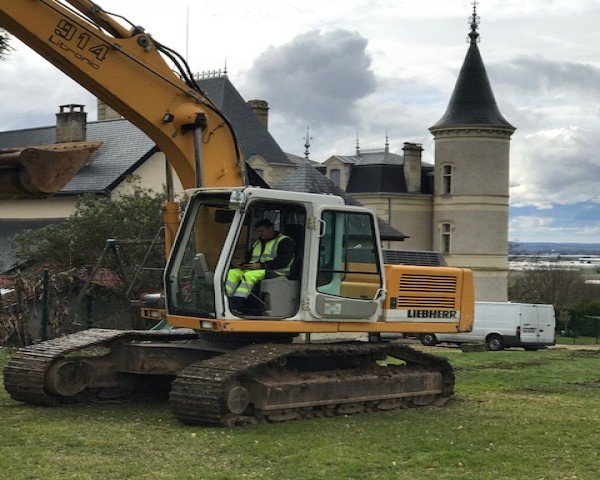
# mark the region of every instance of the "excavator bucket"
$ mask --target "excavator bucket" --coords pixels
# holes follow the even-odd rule
[[[43,198],[51,195],[63,188],[86,163],[94,152],[100,147],[102,141],[93,141],[91,142],[74,142],[61,144],[0,149],[0,199],[12,199]]]

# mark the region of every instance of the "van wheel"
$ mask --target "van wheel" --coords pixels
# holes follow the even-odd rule
[[[504,349],[505,345],[503,338],[499,335],[495,334],[491,334],[493,335],[488,336],[486,340],[487,349],[491,351],[500,351]]]
[[[435,346],[438,342],[436,337],[435,334],[422,334],[420,338],[421,343],[426,346]]]

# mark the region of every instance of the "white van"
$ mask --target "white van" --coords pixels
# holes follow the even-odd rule
[[[457,344],[467,342],[484,342],[487,346],[488,350],[497,351],[513,346],[522,347],[528,350],[535,350],[555,344],[555,314],[553,305],[496,302],[475,302],[474,328],[471,332],[451,334],[421,334],[420,339],[424,345],[432,346],[442,342]]]

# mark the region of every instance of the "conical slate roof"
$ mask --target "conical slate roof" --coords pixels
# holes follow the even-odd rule
[[[359,203],[335,184],[329,179],[311,166],[309,162],[304,161],[301,165],[277,184],[275,188],[279,190],[285,190],[299,192],[329,194],[341,196],[344,200],[346,204],[353,205],[359,205]]]
[[[430,128],[430,132],[450,127],[478,125],[498,128],[512,131],[516,130],[502,115],[499,110],[488,78],[486,70],[477,45],[477,39],[479,35],[476,31],[478,21],[473,21],[470,36],[470,45],[463,64],[447,109],[441,119]]]
[[[363,206],[363,205],[335,184],[328,178],[317,170],[306,161],[281,181],[275,188],[281,190],[309,193],[330,194],[342,197],[347,205]],[[403,240],[408,237],[394,228],[386,222],[378,218],[380,237],[383,240]]]

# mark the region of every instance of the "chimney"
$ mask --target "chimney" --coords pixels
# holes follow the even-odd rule
[[[421,193],[421,161],[423,148],[421,144],[418,144],[405,142],[403,146],[404,164],[404,175],[408,194],[409,193]]]
[[[123,118],[118,112],[108,105],[103,101],[97,98],[97,120],[101,121],[104,120],[110,120]]]
[[[84,105],[69,104],[60,106],[60,112],[56,114],[55,143],[65,143],[86,141],[87,114],[84,110]]]
[[[269,109],[268,102],[264,100],[249,100],[247,103],[248,105],[264,127],[268,130],[268,111]]]

